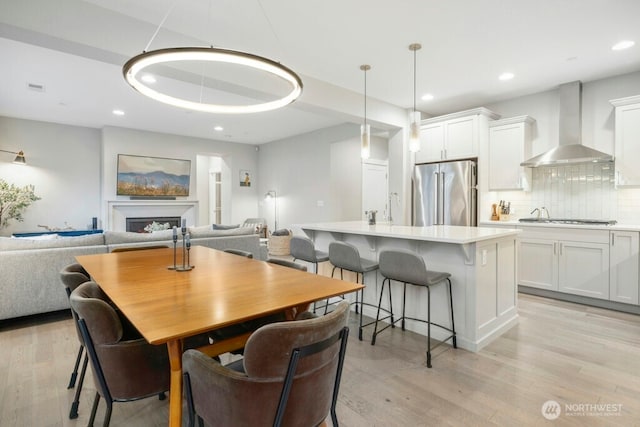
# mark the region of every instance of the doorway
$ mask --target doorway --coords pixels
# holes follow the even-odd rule
[[[363,212],[368,211],[377,211],[377,221],[388,221],[388,160],[372,160],[370,159],[362,161],[362,209],[361,216],[363,220],[367,220],[367,215]]]

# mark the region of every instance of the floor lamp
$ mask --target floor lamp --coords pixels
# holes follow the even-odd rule
[[[275,190],[269,190],[265,195],[265,201],[269,202],[273,202],[274,208],[274,231],[278,230],[277,225],[277,195]]]

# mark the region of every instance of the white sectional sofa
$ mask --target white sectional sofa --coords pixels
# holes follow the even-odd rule
[[[81,255],[111,252],[114,248],[162,245],[173,246],[172,230],[150,233],[111,232],[73,237],[52,237],[46,240],[22,239],[0,237],[0,320],[55,311],[69,308],[68,299],[59,277],[60,270],[66,265],[76,262],[75,257]],[[191,245],[199,245],[221,250],[231,248],[252,252],[255,259],[266,259],[266,249],[260,245],[259,236],[253,228],[239,228],[228,230],[213,230],[211,226],[190,227]],[[177,245],[181,245],[181,235]]]

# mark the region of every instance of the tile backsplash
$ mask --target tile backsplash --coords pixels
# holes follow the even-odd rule
[[[509,200],[513,209],[512,218],[529,217],[532,210],[537,207],[546,207],[552,217],[561,218],[614,220],[621,224],[640,224],[640,188],[615,188],[614,172],[615,168],[613,163],[586,163],[582,164],[533,168],[531,176],[531,191],[506,191],[491,193],[491,200]]]
[[[618,216],[617,196],[615,188],[614,167],[613,163],[585,163],[581,164],[536,168],[532,169],[532,183],[531,200],[532,208],[544,206],[548,209],[552,217],[591,219],[615,220]]]

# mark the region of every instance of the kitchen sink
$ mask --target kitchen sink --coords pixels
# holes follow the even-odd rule
[[[613,220],[605,220],[583,219],[552,218],[535,218],[520,218],[518,222],[529,223],[545,223],[562,224],[585,225],[603,225],[603,226],[616,224],[617,221]]]

